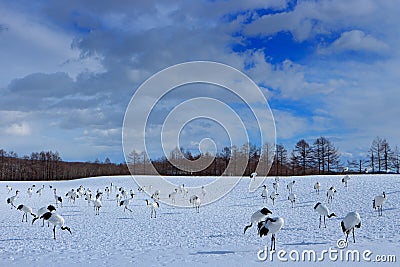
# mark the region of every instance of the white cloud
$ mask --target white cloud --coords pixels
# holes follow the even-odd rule
[[[319,49],[319,52],[323,54],[328,53],[342,52],[349,51],[359,51],[372,52],[381,54],[385,53],[389,50],[389,46],[385,43],[362,31],[358,30],[353,30],[351,31],[343,32],[339,38],[337,39],[330,45],[328,47]]]
[[[291,113],[290,112],[274,109],[273,112],[276,124],[277,132],[277,138],[281,140],[286,139],[294,138],[299,135],[301,135],[304,131],[304,129],[310,129],[311,125],[309,123],[306,118],[302,118]]]
[[[171,65],[191,60],[211,60],[226,63],[240,69],[250,66],[245,72],[265,89],[270,101],[289,101],[300,106],[277,107],[274,111],[277,121],[278,137],[288,140],[312,132],[317,136],[327,130],[365,146],[377,134],[388,136],[394,142],[400,143],[394,129],[398,129],[398,93],[399,61],[397,48],[399,43],[398,6],[391,1],[358,0],[354,1],[298,1],[293,11],[259,16],[255,9],[281,10],[287,6],[287,1],[255,1],[213,1],[189,3],[185,1],[164,2],[140,1],[133,6],[128,2],[97,1],[95,6],[79,0],[72,4],[60,1],[32,6],[28,4],[16,8],[0,4],[0,24],[5,25],[0,32],[0,60],[4,66],[0,75],[0,109],[11,116],[1,127],[1,137],[11,150],[23,147],[27,150],[58,149],[70,159],[86,157],[109,151],[120,152],[120,139],[118,129],[122,125],[124,110],[137,86],[152,74]],[[296,42],[314,43],[300,60],[290,59],[280,62],[267,61],[268,50],[261,48],[235,53],[230,48],[250,36],[276,37],[278,32],[290,32]],[[366,64],[356,58],[351,62],[312,51],[319,46],[324,53],[338,53],[346,51],[359,51],[376,53],[379,60]],[[176,103],[192,95],[184,93],[165,104]],[[20,136],[11,135],[12,131],[31,135],[29,143]],[[301,105],[310,105],[307,115],[301,113]],[[356,146],[351,142],[339,141],[347,148]],[[226,17],[239,15],[236,21],[227,22]],[[138,106],[145,105],[148,99],[142,99]],[[191,141],[200,141],[192,134]],[[331,37],[341,33],[334,42]],[[225,123],[234,123],[224,117]],[[255,20],[247,24],[249,17]]]
[[[246,35],[255,36],[259,35],[264,36],[270,36],[280,32],[290,32],[296,41],[301,42],[308,40],[312,40],[316,35],[327,35],[350,27],[355,28],[367,28],[373,33],[378,33],[391,37],[393,28],[397,28],[393,23],[396,19],[399,9],[397,5],[390,1],[356,0],[357,1],[336,0],[338,1],[301,1],[295,6],[294,10],[273,14],[263,15],[250,24],[246,24],[243,28],[243,33]]]
[[[31,127],[26,122],[22,122],[20,123],[16,123],[11,125],[5,129],[5,133],[12,135],[23,136],[29,136],[32,132]]]
[[[0,60],[5,67],[0,74],[0,88],[5,87],[12,79],[23,77],[30,74],[39,72],[50,73],[60,71],[64,71],[70,74],[74,78],[83,71],[87,71],[100,72],[105,70],[100,63],[97,55],[81,59],[79,50],[72,49],[71,44],[75,36],[59,28],[50,26],[40,18],[31,14],[25,14],[21,12],[16,12],[12,9],[4,6],[0,3],[0,13],[1,23],[5,25],[6,30],[0,32],[0,46],[7,49],[0,49]]]
[[[309,69],[305,66],[297,63],[290,60],[286,60],[280,63],[274,65],[265,61],[265,53],[258,51],[257,52],[246,54],[246,61],[252,65],[252,66],[247,72],[252,79],[257,83],[261,84],[265,87],[269,88],[273,88],[275,92],[274,96],[281,98],[288,98],[297,100],[319,94],[325,95],[335,90],[336,86],[340,86],[341,80],[331,80],[320,82],[311,81],[305,77],[309,74]]]

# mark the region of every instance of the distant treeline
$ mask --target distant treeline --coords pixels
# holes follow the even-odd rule
[[[235,145],[231,147],[224,147],[223,150],[215,155],[207,154],[200,154],[194,155],[189,151],[182,148],[175,148],[170,154],[168,159],[164,157],[154,160],[149,160],[145,152],[132,151],[128,157],[128,165],[132,173],[137,174],[152,174],[159,173],[165,175],[207,175],[248,176],[255,171],[258,164],[262,163],[262,167],[257,170],[259,175],[279,176],[292,175],[319,174],[329,174],[342,172],[343,168],[340,162],[340,155],[337,149],[330,140],[324,137],[320,137],[311,146],[304,140],[300,140],[290,154],[283,144],[274,145],[266,143],[259,147],[251,143],[247,143],[239,147]],[[193,161],[197,160],[202,157],[205,162],[212,162],[209,166],[199,171],[191,171],[186,160]],[[245,163],[245,169],[235,167]]]
[[[261,147],[248,143],[240,147],[234,145],[231,147],[226,147],[216,155],[206,154],[199,154],[193,155],[190,151],[183,148],[177,148],[170,152],[169,158],[163,157],[156,159],[148,159],[146,152],[133,150],[128,157],[128,165],[131,172],[135,174],[155,174],[159,173],[163,175],[226,175],[231,176],[243,175],[248,176],[256,170],[256,166],[261,162],[265,162],[269,160],[269,165],[264,164],[260,171],[259,175],[279,176],[294,175],[333,174],[346,172],[349,173],[386,173],[391,172],[399,173],[400,165],[400,152],[397,145],[393,150],[385,138],[376,137],[373,141],[370,148],[363,157],[349,161],[342,162],[339,150],[329,138],[324,137],[320,137],[309,143],[303,139],[299,140],[291,151],[288,151],[283,144],[274,145],[266,143]],[[187,166],[187,160],[192,161],[198,160],[200,157],[212,163],[208,166],[200,171],[191,171],[189,166]],[[247,165],[244,171],[239,168],[234,167],[242,162],[246,157],[248,155]],[[228,171],[227,168],[229,163],[232,163]]]
[[[26,181],[43,180],[63,180],[97,176],[122,174],[130,174],[126,164],[113,164],[107,157],[103,163],[98,160],[92,162],[67,162],[62,160],[58,152],[49,151],[35,152],[19,158],[15,152],[8,152],[0,148],[0,180],[7,180],[11,181],[18,180]]]
[[[310,143],[303,139],[297,142],[294,148],[289,153],[283,144],[274,145],[266,143],[261,147],[248,143],[241,146],[226,147],[220,152],[215,155],[207,154],[194,154],[183,148],[177,148],[170,152],[169,158],[163,157],[156,159],[149,159],[144,151],[139,152],[134,150],[128,155],[128,164],[122,163],[118,164],[112,163],[108,157],[102,162],[97,159],[93,162],[67,162],[62,160],[58,152],[49,151],[35,152],[19,158],[15,152],[10,152],[0,149],[0,180],[63,180],[97,176],[126,175],[131,173],[135,175],[155,174],[167,175],[236,176],[241,175],[248,176],[258,168],[259,175],[279,176],[292,175],[335,174],[344,172],[353,173],[384,173],[391,172],[399,173],[400,167],[400,152],[397,145],[393,150],[385,138],[376,137],[373,141],[369,150],[365,153],[365,157],[342,163],[340,153],[331,140],[325,137],[320,137]],[[205,167],[192,169],[191,162],[202,162],[211,163]]]

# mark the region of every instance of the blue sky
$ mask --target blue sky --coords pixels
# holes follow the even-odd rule
[[[345,157],[357,159],[363,157],[375,136],[385,137],[393,147],[400,144],[399,99],[400,56],[399,1],[384,0],[326,1],[297,1],[271,0],[257,1],[6,1],[0,0],[0,147],[22,155],[39,150],[58,150],[64,160],[79,161],[109,158],[115,162],[123,161],[121,130],[125,111],[130,99],[140,84],[155,73],[169,66],[187,61],[202,60],[221,62],[241,70],[258,84],[267,98],[276,122],[278,142],[285,144],[289,150],[301,138],[311,141],[321,135],[331,138]],[[186,144],[198,142],[207,132],[207,124],[201,122],[186,128],[193,132]],[[190,96],[193,92],[188,92],[169,100],[170,106]]]

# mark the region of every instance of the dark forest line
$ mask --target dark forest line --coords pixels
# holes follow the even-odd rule
[[[230,176],[248,176],[255,171],[257,165],[263,166],[257,170],[259,175],[278,176],[310,175],[323,174],[358,173],[399,173],[400,165],[400,154],[397,145],[393,150],[385,138],[376,137],[373,141],[370,148],[363,158],[342,162],[340,153],[331,140],[325,137],[320,137],[309,143],[303,139],[297,142],[295,146],[290,152],[281,143],[275,146],[267,143],[259,147],[250,143],[239,146],[226,147],[220,152],[215,155],[207,154],[200,154],[194,155],[189,151],[182,148],[177,148],[170,152],[169,158],[163,157],[156,159],[148,159],[146,153],[133,150],[129,155],[127,164],[123,163],[113,163],[107,158],[102,162],[97,159],[93,162],[69,162],[63,161],[58,152],[46,151],[36,152],[20,157],[14,152],[10,152],[0,149],[0,180],[17,181],[56,180],[66,180],[98,176],[125,175],[131,174],[136,175],[163,175]],[[211,163],[200,170],[191,170],[189,162],[194,162],[199,159]],[[243,169],[236,166],[245,166]]]

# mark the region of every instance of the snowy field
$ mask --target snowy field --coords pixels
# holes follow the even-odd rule
[[[223,198],[214,203],[201,207],[198,214],[193,208],[177,208],[161,203],[157,213],[157,218],[150,218],[150,209],[146,204],[147,195],[137,191],[137,186],[132,178],[127,176],[89,178],[71,181],[21,182],[0,182],[0,233],[0,266],[81,266],[92,265],[107,266],[111,265],[128,266],[272,266],[335,266],[349,264],[344,256],[340,260],[340,254],[345,255],[348,250],[359,251],[361,259],[357,266],[366,265],[396,266],[400,260],[400,175],[352,175],[347,188],[341,182],[342,176],[313,176],[280,178],[279,195],[273,207],[271,198],[266,205],[273,213],[271,217],[278,216],[284,218],[285,224],[276,236],[276,249],[287,262],[281,262],[275,253],[273,260],[259,261],[257,253],[270,243],[270,235],[262,238],[258,237],[256,227],[249,228],[244,236],[243,231],[253,213],[264,206],[261,196],[262,188],[253,193],[248,192],[249,178],[243,178],[233,190]],[[52,227],[42,227],[40,219],[32,226],[30,215],[27,223],[21,221],[23,213],[7,204],[6,199],[14,195],[15,189],[21,192],[14,205],[24,204],[32,207],[34,214],[39,207],[55,203],[53,193],[49,185],[57,189],[57,193],[64,197],[63,207],[58,207],[57,212],[64,217],[66,226],[71,227],[72,235],[58,228],[56,234],[57,240],[53,239]],[[133,212],[125,211],[117,205],[114,188],[109,199],[104,193],[100,214],[96,216],[93,208],[83,198],[78,198],[74,204],[65,200],[65,193],[73,188],[77,189],[81,185],[94,191],[98,189],[103,190],[112,183],[117,186],[135,190],[135,198],[129,206]],[[360,229],[356,229],[356,243],[349,237],[349,244],[347,248],[337,249],[337,240],[345,237],[340,228],[341,219],[350,211],[357,211],[361,214],[362,225]],[[327,205],[338,216],[327,220],[327,228],[318,229],[319,215],[312,209],[317,202],[327,203],[326,192],[330,186],[336,187],[337,193],[332,203]],[[178,177],[169,179],[176,184],[206,184],[216,178],[190,178]],[[372,209],[372,198],[386,191],[387,199],[383,208],[383,217]],[[286,187],[287,182],[296,180],[293,191],[297,196],[295,207],[291,208]],[[305,249],[316,251],[317,262],[302,261],[301,256]],[[389,256],[395,254],[397,263],[375,263],[376,256]],[[35,183],[37,188],[46,185],[41,198],[35,192],[30,198],[26,190]],[[177,194],[176,200],[186,202],[193,193],[190,188],[188,196]],[[318,180],[321,184],[321,193],[316,195],[312,187]],[[273,190],[272,185],[274,178],[270,177],[265,182],[270,194]],[[317,261],[324,250],[331,250],[332,260],[326,252],[323,261]],[[368,263],[362,258],[365,251],[372,251],[365,256],[372,261]],[[169,192],[161,192],[161,199],[168,199]],[[298,252],[300,262],[294,262],[295,257]],[[9,194],[6,185],[10,185],[13,189]],[[152,179],[148,177],[150,185]],[[335,261],[336,254],[339,258]]]

